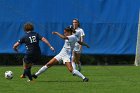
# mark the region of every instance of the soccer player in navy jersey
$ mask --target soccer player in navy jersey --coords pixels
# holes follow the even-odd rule
[[[31,70],[32,64],[38,62],[36,61],[40,61],[41,52],[40,48],[39,43],[40,40],[47,44],[53,52],[54,50],[54,49],[51,45],[47,39],[39,35],[38,33],[32,31],[34,30],[33,24],[29,23],[28,23],[24,25],[24,31],[26,32],[24,36],[14,44],[13,48],[18,54],[18,46],[22,44],[25,44],[26,49],[26,53],[23,59],[23,63],[24,71],[22,75],[19,77],[24,78],[27,76],[28,76],[29,80],[27,81],[32,81]]]

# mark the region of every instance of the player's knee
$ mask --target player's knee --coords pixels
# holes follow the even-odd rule
[[[48,63],[45,65],[49,68],[53,65],[49,63]]]

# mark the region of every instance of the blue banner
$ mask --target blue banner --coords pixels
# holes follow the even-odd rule
[[[48,46],[41,42],[40,44],[42,52],[42,54],[47,55],[54,55],[58,53],[61,49],[64,43],[64,40],[60,39],[58,36],[52,35],[52,31],[57,31],[61,33],[63,33],[63,29],[67,26],[71,24],[73,19],[76,18],[80,19],[81,26],[84,30],[86,35],[85,38],[85,42],[87,42],[90,46],[89,50],[88,48],[83,47],[83,54],[111,54],[116,55],[135,54],[136,46],[137,35],[138,25],[138,20],[140,5],[140,0],[7,0],[0,0],[0,29],[1,27],[0,34],[0,53],[14,53],[14,52],[12,48],[13,44],[21,37],[24,35],[23,26],[26,22],[31,22],[34,24],[35,28],[35,32],[37,32],[48,39],[52,45],[56,49],[56,53],[54,53],[50,50]],[[20,49],[20,53],[25,53],[25,48],[26,47],[22,46],[18,48]]]

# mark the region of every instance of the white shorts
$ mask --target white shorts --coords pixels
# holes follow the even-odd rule
[[[80,45],[79,44],[75,44],[75,46],[73,50],[73,51],[77,53],[81,53]]]
[[[57,55],[53,58],[57,59],[57,60],[60,64],[62,61],[64,65],[66,61],[67,62],[70,62],[70,56],[66,55],[59,54]]]

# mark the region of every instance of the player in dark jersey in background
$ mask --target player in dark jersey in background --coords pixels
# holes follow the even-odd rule
[[[26,53],[23,59],[23,63],[24,71],[22,75],[19,77],[24,78],[27,76],[28,76],[30,82],[31,80],[32,82],[31,70],[32,64],[38,62],[36,61],[40,61],[41,52],[40,48],[39,43],[40,40],[47,44],[53,52],[54,50],[54,49],[51,45],[47,39],[41,36],[37,33],[32,31],[34,30],[34,28],[32,24],[30,23],[28,23],[24,25],[24,31],[26,32],[24,36],[17,42],[14,44],[13,48],[18,54],[18,46],[24,43],[26,47]]]

